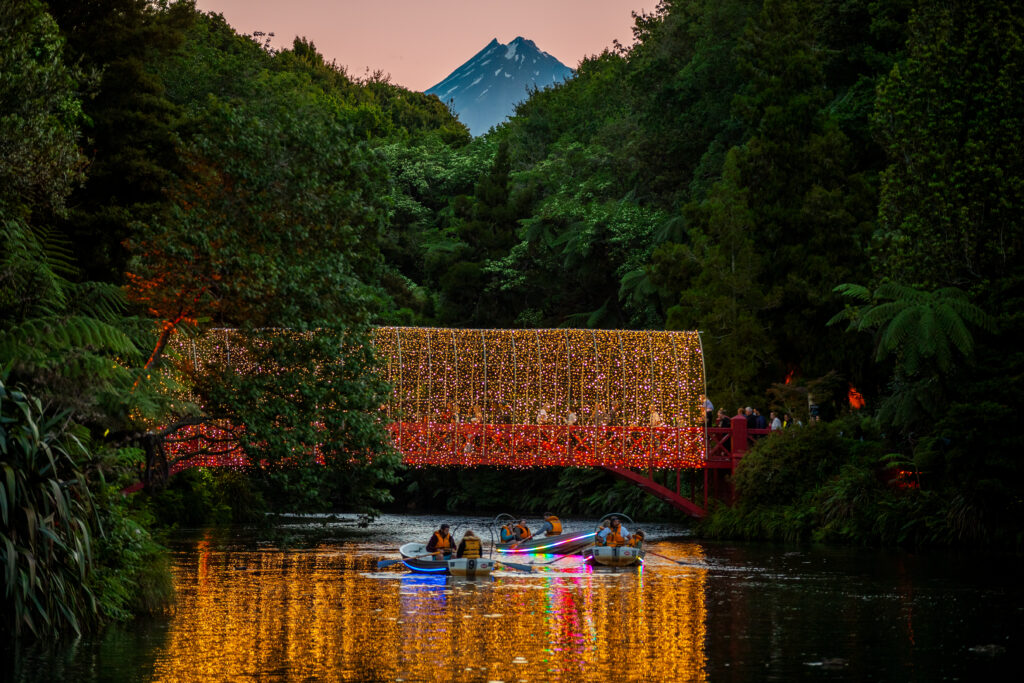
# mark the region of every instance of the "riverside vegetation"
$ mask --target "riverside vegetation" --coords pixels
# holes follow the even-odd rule
[[[73,632],[161,606],[170,596],[157,534],[161,526],[258,517],[263,509],[381,509],[395,501],[464,511],[481,499],[500,499],[508,508],[588,513],[613,507],[648,518],[670,514],[659,503],[598,473],[404,470],[370,415],[384,395],[365,336],[374,323],[496,327],[579,326],[704,330],[709,395],[721,406],[765,403],[806,418],[810,398],[826,420],[762,440],[736,473],[737,506],[718,508],[698,529],[717,536],[1020,547],[1022,435],[1015,425],[1022,367],[1021,237],[1024,202],[1024,16],[1018,2],[915,0],[665,0],[653,14],[635,17],[635,42],[585,59],[566,84],[533,94],[507,123],[474,140],[437,99],[396,86],[382,73],[357,78],[324,59],[307,39],[280,51],[182,0],[15,0],[0,7],[0,361],[1,563],[5,599],[0,631],[26,636]],[[145,471],[159,474],[175,437],[192,425],[217,419],[244,427],[231,436],[253,459],[244,472],[189,472],[127,499],[118,492]],[[268,372],[245,377],[216,366],[199,375],[167,342],[216,327],[240,327]],[[315,422],[333,434],[322,468],[305,459],[320,439]],[[844,398],[854,386],[868,405],[853,412]]]

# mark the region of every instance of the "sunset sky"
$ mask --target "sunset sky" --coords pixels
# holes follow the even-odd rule
[[[505,44],[521,34],[573,69],[586,56],[599,53],[616,39],[626,44],[632,43],[632,11],[653,11],[658,0],[408,0],[196,0],[200,10],[221,12],[229,23],[240,33],[275,32],[274,46],[287,48],[297,34],[309,38],[329,60],[347,67],[351,76],[363,76],[367,68],[390,73],[392,82],[419,91],[436,84],[495,38]]]

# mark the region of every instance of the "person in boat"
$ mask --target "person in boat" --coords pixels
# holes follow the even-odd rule
[[[467,530],[458,546],[456,553],[456,558],[479,559],[482,555],[482,544],[480,538],[471,530]]]
[[[511,543],[517,541],[514,529],[514,523],[510,520],[502,526],[499,533],[501,543]]]
[[[513,532],[516,542],[521,542],[531,539],[532,535],[528,527],[525,525],[524,520],[518,520],[513,528]]]
[[[455,550],[454,541],[450,533],[448,524],[442,524],[437,531],[434,532],[426,547],[427,553],[433,553],[433,559],[436,560],[448,559]]]
[[[642,530],[638,530],[629,536],[626,544],[627,546],[636,548],[639,550],[643,550],[643,542],[645,538],[645,534]]]
[[[626,545],[629,534],[628,530],[622,525],[618,517],[612,516],[608,521],[608,526],[599,530],[596,537],[596,544],[612,547],[620,547]]]
[[[562,526],[559,518],[550,512],[545,512],[544,517],[545,521],[538,533],[543,532],[545,536],[559,536],[562,532]]]

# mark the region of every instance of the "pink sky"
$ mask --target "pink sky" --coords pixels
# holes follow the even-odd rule
[[[196,0],[200,10],[220,12],[239,33],[275,32],[274,46],[287,48],[297,34],[312,40],[329,61],[333,59],[353,76],[364,76],[366,68],[390,73],[392,82],[419,91],[435,85],[494,38],[505,44],[521,34],[573,69],[586,56],[599,53],[616,39],[626,44],[632,43],[632,11],[653,11],[658,0],[413,0]]]

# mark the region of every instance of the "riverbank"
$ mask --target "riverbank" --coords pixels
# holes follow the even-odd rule
[[[957,478],[937,463],[924,470],[918,462],[892,452],[874,419],[849,416],[839,421],[786,430],[763,439],[741,460],[734,477],[735,499],[732,505],[719,504],[695,528],[696,533],[706,538],[802,542],[809,541],[861,546],[918,548],[925,547],[956,547],[1018,552],[1024,547],[1024,520],[1010,511],[1018,507],[1014,479],[995,479],[1000,470],[976,469]]]

